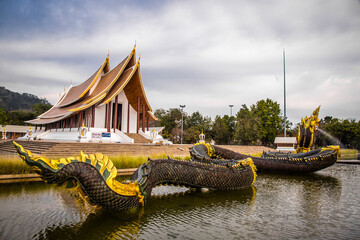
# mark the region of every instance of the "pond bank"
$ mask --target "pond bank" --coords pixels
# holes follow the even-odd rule
[[[22,182],[27,181],[25,182],[32,181],[43,181],[39,176],[38,174],[34,173],[32,174],[14,174],[0,175],[0,183],[9,183]],[[138,169],[136,168],[129,168],[127,169],[117,169],[117,176],[126,176],[131,175]]]

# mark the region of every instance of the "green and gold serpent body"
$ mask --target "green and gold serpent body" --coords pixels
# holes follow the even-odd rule
[[[34,167],[44,180],[51,184],[63,185],[68,188],[74,188],[91,203],[110,211],[119,211],[138,207],[143,205],[149,197],[153,188],[161,184],[171,184],[199,188],[207,188],[217,190],[230,190],[237,189],[249,186],[254,182],[256,177],[255,168],[250,159],[240,160],[231,165],[211,164],[177,160],[168,158],[168,159],[149,160],[139,168],[133,175],[130,180],[119,182],[115,179],[117,174],[117,170],[111,161],[106,155],[100,154],[92,154],[88,155],[81,153],[79,157],[62,158],[58,160],[51,160],[45,157],[36,157],[30,151],[26,150],[20,145],[14,142],[14,144],[20,157],[30,166]]]

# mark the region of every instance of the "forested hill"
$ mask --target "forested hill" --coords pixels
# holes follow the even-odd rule
[[[31,107],[35,104],[41,103],[46,104],[50,104],[46,99],[42,99],[34,95],[27,93],[20,94],[20,93],[11,91],[2,86],[0,86],[0,108],[1,108],[6,111],[23,111],[21,110],[27,111],[31,111],[32,109]]]

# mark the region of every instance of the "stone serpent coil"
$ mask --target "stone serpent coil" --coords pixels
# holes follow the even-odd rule
[[[48,183],[60,185],[77,190],[90,203],[101,207],[106,210],[115,211],[119,211],[142,206],[151,195],[152,188],[161,184],[171,184],[199,188],[207,188],[217,190],[230,190],[237,189],[249,186],[254,183],[256,176],[256,169],[250,158],[233,162],[232,164],[201,163],[197,162],[176,160],[171,158],[154,160],[150,159],[137,170],[133,175],[130,180],[119,182],[115,179],[117,174],[117,170],[111,161],[106,155],[100,154],[92,154],[86,155],[81,152],[80,156],[76,158],[72,157],[55,160],[51,160],[45,157],[36,157],[30,151],[26,150],[20,145],[14,142],[14,144],[20,157],[30,166],[34,167],[39,175]]]

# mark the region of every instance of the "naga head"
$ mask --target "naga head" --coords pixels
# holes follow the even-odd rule
[[[44,173],[44,169],[53,170],[57,168],[51,164],[51,162],[48,158],[44,157],[37,157],[32,154],[31,151],[27,150],[24,149],[23,146],[20,145],[14,141],[13,142],[18,154],[25,162],[25,163],[34,168],[40,175],[43,171]],[[40,169],[40,173],[39,171]]]
[[[297,152],[306,152],[310,150],[312,146],[314,139],[313,140],[314,133],[319,125],[319,120],[318,116],[320,108],[320,107],[316,108],[310,117],[306,116],[303,120],[302,118],[301,121],[299,128],[297,140]]]

